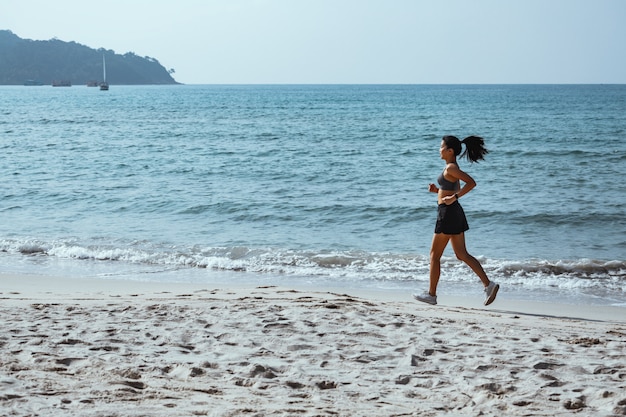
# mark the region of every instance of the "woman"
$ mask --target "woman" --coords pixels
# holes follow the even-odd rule
[[[437,287],[440,275],[440,261],[446,246],[450,242],[457,258],[467,264],[481,280],[485,288],[486,298],[484,304],[489,306],[495,299],[499,288],[498,284],[489,280],[483,268],[478,260],[467,252],[464,233],[469,227],[464,212],[458,200],[472,190],[477,185],[472,177],[460,169],[457,163],[457,155],[465,156],[470,162],[477,162],[483,159],[488,150],[484,147],[484,142],[482,138],[475,136],[471,136],[461,141],[456,136],[444,136],[440,148],[440,157],[447,162],[442,174],[438,177],[439,188],[434,184],[429,184],[429,191],[438,194],[438,215],[430,255],[430,284],[429,291],[422,294],[414,294],[414,298],[419,301],[434,305],[437,305]],[[462,143],[467,148],[461,155]],[[460,181],[464,182],[464,186],[460,188]]]

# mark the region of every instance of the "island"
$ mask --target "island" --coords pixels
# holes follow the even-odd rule
[[[54,39],[44,41],[40,40],[22,39],[9,30],[0,30],[0,85],[27,85],[31,86],[50,85],[62,86],[81,85],[98,85],[103,81],[103,56],[106,61],[106,82],[112,85],[151,85],[180,84],[171,76],[176,72],[172,69],[166,70],[157,59],[149,57],[141,57],[132,52],[121,54],[103,48],[95,49],[72,41],[68,42]]]

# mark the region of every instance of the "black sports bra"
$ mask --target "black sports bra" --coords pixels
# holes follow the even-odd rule
[[[442,172],[438,177],[437,180],[441,190],[452,191],[457,191],[459,188],[459,182],[458,180],[453,182],[446,180]]]

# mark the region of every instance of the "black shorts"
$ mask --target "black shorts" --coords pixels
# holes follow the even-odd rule
[[[435,233],[438,234],[440,233],[453,235],[462,233],[470,229],[463,209],[459,203],[456,201],[450,205],[440,204],[438,206],[438,211],[437,220],[435,228]]]

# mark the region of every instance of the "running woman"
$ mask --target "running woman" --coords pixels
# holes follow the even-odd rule
[[[474,179],[460,168],[457,162],[457,156],[466,157],[471,163],[483,160],[488,151],[484,145],[484,140],[477,136],[470,136],[461,141],[456,136],[444,136],[441,143],[440,155],[446,164],[444,169],[437,179],[439,187],[434,184],[429,184],[429,191],[438,194],[438,214],[430,254],[430,283],[428,292],[413,295],[416,300],[433,305],[437,305],[437,287],[440,276],[441,258],[449,241],[457,258],[467,264],[481,280],[486,294],[484,304],[489,306],[495,299],[499,288],[498,284],[489,280],[480,262],[467,251],[464,232],[470,229],[463,209],[459,203],[459,199],[464,196],[476,186]],[[461,155],[462,145],[465,145],[465,150]],[[461,188],[461,180],[464,184]]]

